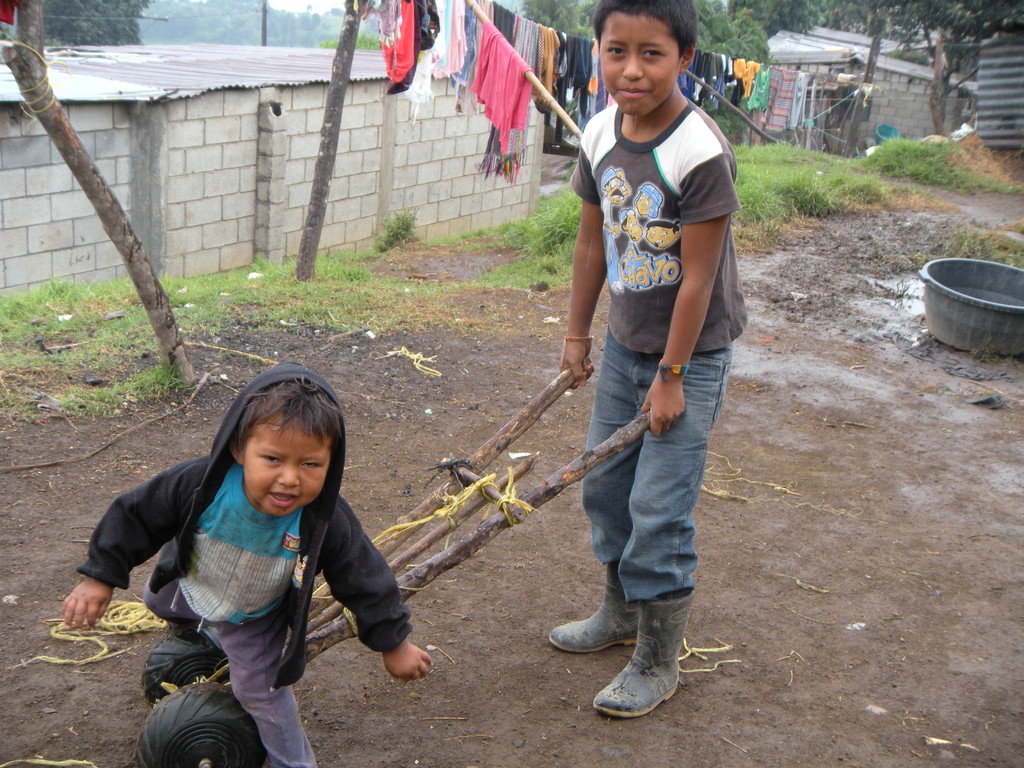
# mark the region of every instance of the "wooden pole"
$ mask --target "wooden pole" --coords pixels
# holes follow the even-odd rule
[[[519,497],[523,503],[537,509],[571,484],[581,480],[590,470],[619,453],[629,445],[642,437],[649,427],[649,414],[643,414],[617,431],[602,444],[582,454],[552,474],[548,479]],[[404,601],[442,574],[466,560],[502,531],[514,524],[504,513],[496,513],[447,548],[398,578],[398,583],[403,593]],[[347,618],[339,618],[307,634],[307,659],[311,659],[335,644],[355,636]]]
[[[531,69],[527,69],[525,76],[531,84],[536,94],[542,99],[546,106],[552,109],[574,135],[578,137],[582,135],[582,131],[543,85]],[[483,22],[491,21],[474,0],[465,0],[479,20]]]
[[[728,109],[741,118],[748,127],[763,138],[773,143],[780,141],[766,132],[758,126],[741,110],[720,94],[717,98],[719,103],[725,105]],[[705,81],[688,70],[684,73],[692,80],[703,87],[708,89],[714,93],[715,89]],[[735,87],[742,87],[738,83]]]
[[[167,295],[155,274],[145,249],[133,230],[126,213],[86,150],[51,87],[43,54],[44,46],[42,0],[25,0],[18,9],[17,44],[4,48],[3,56],[17,83],[25,101],[25,107],[40,123],[51,139],[95,210],[105,232],[120,254],[139,296],[157,340],[163,360],[177,369],[182,379],[192,385],[196,378]]]
[[[367,0],[346,3],[346,11],[335,55],[332,64],[332,74],[327,93],[321,133],[321,143],[314,170],[309,203],[302,233],[296,267],[296,279],[303,281],[311,280],[314,276],[316,255],[323,229],[326,207],[336,160],[343,105],[349,82],[358,33],[359,21]]]

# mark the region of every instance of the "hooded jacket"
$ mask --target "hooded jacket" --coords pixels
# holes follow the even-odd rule
[[[323,390],[337,404],[337,396],[324,379],[300,365],[286,362],[260,374],[234,399],[221,424],[209,455],[180,463],[117,498],[102,517],[90,540],[87,561],[76,570],[107,585],[127,589],[131,570],[160,552],[149,586],[155,592],[188,572],[200,514],[211,504],[234,460],[229,446],[250,394],[290,379],[305,379]],[[316,574],[322,572],[333,596],[355,615],[360,641],[376,652],[388,651],[398,646],[411,631],[408,608],[402,603],[396,581],[383,556],[366,535],[352,509],[339,495],[345,458],[344,437],[334,445],[322,493],[302,509],[299,558],[306,558],[301,582],[288,588],[282,615],[287,616],[290,632],[274,687],[289,685],[301,678],[305,667],[305,635]]]

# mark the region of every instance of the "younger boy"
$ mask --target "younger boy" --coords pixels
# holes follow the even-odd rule
[[[606,280],[610,294],[607,335],[588,436],[588,447],[594,447],[642,412],[650,415],[650,431],[642,439],[591,472],[583,481],[583,505],[590,519],[594,553],[606,567],[605,599],[592,617],[555,628],[548,639],[556,648],[581,654],[614,645],[636,643],[635,654],[619,675],[593,699],[596,710],[615,717],[643,716],[674,693],[678,682],[678,659],[691,605],[696,563],[692,512],[701,487],[709,436],[724,397],[732,343],[747,322],[730,227],[730,214],[740,208],[734,188],[735,164],[729,144],[711,119],[682,95],[676,80],[689,66],[695,53],[697,14],[692,0],[600,0],[593,15],[604,85],[614,104],[587,124],[572,185],[582,199],[582,218],[575,247],[569,318],[560,367],[574,371],[577,385],[583,385],[594,370],[587,361],[592,345],[591,327],[598,298]]]
[[[350,506],[339,496],[345,452],[344,425],[337,397],[324,379],[297,364],[281,364],[257,376],[231,404],[207,456],[183,462],[116,499],[100,521],[90,541],[87,561],[78,570],[85,577],[64,601],[63,616],[66,627],[93,626],[106,610],[114,587],[128,588],[130,571],[157,553],[161,553],[144,593],[144,601],[158,615],[175,624],[205,619],[218,630],[219,640],[230,662],[232,692],[256,722],[272,768],[315,768],[316,762],[300,721],[292,686],[304,673],[306,624],[316,575],[322,571],[333,596],[355,614],[361,642],[380,653],[390,675],[406,681],[423,677],[431,663],[429,655],[406,639],[411,629],[394,577],[380,553],[368,539]]]

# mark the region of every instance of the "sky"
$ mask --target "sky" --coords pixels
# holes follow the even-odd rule
[[[333,8],[344,8],[344,0],[269,0],[269,7],[279,10],[300,13],[305,12],[310,6],[313,12],[321,14]]]

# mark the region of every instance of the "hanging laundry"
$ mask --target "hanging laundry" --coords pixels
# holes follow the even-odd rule
[[[766,109],[768,105],[772,67],[767,66],[760,69],[756,75],[750,96],[747,102],[747,109]]]
[[[391,83],[387,90],[388,95],[401,93],[408,89],[414,75],[422,43],[421,28],[426,11],[426,0],[401,0],[401,17],[393,44],[382,38],[381,45],[385,60],[386,74]]]
[[[773,67],[771,76],[769,102],[766,112],[767,118],[764,129],[770,132],[779,132],[786,129],[793,103],[797,72],[779,67]]]
[[[525,75],[528,69],[526,64],[492,22],[483,23],[477,66],[477,73],[471,89],[485,108],[485,115],[499,132],[501,154],[508,154],[509,136],[513,129],[522,130],[526,128],[531,86]]]
[[[0,0],[0,23],[13,24],[14,22],[15,11],[22,0]]]
[[[557,30],[539,24],[539,32],[540,64],[536,71],[540,81],[549,94],[554,92],[556,77],[556,64],[561,43]],[[535,105],[543,114],[549,114],[550,108],[541,96],[535,95]]]
[[[805,72],[797,72],[794,88],[793,104],[787,124],[787,128],[795,130],[803,128],[807,89],[810,78],[809,74]]]
[[[462,70],[469,45],[467,37],[468,32],[467,15],[475,20],[473,12],[466,13],[466,5],[465,0],[447,0],[445,6],[444,41],[445,47],[441,55],[435,55],[435,73],[442,77],[451,76]],[[475,23],[472,30],[475,32]]]

